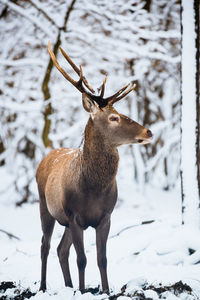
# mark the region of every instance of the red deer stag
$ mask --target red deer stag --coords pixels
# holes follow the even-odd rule
[[[56,67],[70,83],[76,87],[82,94],[82,103],[84,108],[90,115],[89,119],[85,128],[83,149],[74,149],[62,148],[54,150],[47,155],[40,164],[37,171],[37,180],[40,202],[40,212],[43,235],[42,239],[41,252],[42,267],[41,270],[41,283],[40,290],[46,290],[46,279],[47,259],[49,252],[51,238],[54,226],[56,220],[65,227],[65,231],[57,250],[58,255],[66,286],[72,287],[72,283],[70,273],[68,260],[70,247],[73,243],[77,256],[77,262],[79,274],[79,287],[80,291],[84,291],[85,287],[85,276],[86,258],[84,250],[83,237],[83,231],[91,225],[96,231],[97,262],[100,272],[103,292],[108,292],[109,288],[107,276],[107,269],[106,246],[110,225],[110,217],[116,203],[117,197],[117,190],[116,177],[118,166],[119,157],[117,147],[124,144],[144,144],[149,143],[152,137],[152,132],[129,118],[119,113],[113,108],[113,104],[123,98],[134,89],[135,85],[127,89],[130,84],[126,85],[110,97],[104,98],[104,93],[106,80],[105,76],[99,95],[94,95],[94,91],[83,75],[81,65],[80,69],[76,66],[62,48],[60,49],[64,57],[79,76],[79,80],[75,82],[60,66],[56,59],[49,42],[48,47],[48,51]]]

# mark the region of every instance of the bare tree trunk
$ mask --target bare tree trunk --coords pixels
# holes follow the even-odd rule
[[[197,172],[197,176],[199,195],[199,199],[200,197],[200,9],[199,0],[194,0],[195,20],[195,29],[196,37],[195,41],[196,53],[196,99],[196,156]],[[199,206],[200,208],[200,204],[199,202]]]
[[[49,117],[52,113],[52,106],[50,102],[46,105],[44,113],[44,124],[42,136],[43,143],[45,147],[51,147],[52,143],[49,138],[49,134],[51,125],[51,121]],[[46,101],[51,98],[50,97],[49,84],[51,74],[53,67],[53,63],[51,59],[52,58],[49,58],[49,62],[46,70],[42,85],[42,89],[44,97],[44,101]],[[66,31],[66,26],[73,8],[76,1],[77,0],[73,0],[66,13],[63,26],[59,29],[56,42],[53,48],[54,53],[56,57],[58,52],[59,47],[61,44],[61,38],[60,40],[61,31],[64,30]]]
[[[199,62],[197,63],[199,56],[198,36],[195,32],[195,10],[198,0],[182,0],[181,28],[182,38],[182,57],[181,80],[182,78],[181,87],[181,162],[181,175],[182,197],[182,217],[183,215],[182,223],[184,224],[191,225],[198,228],[200,223],[199,188],[199,142],[199,98],[197,85],[199,85]],[[200,29],[197,25],[196,30]]]

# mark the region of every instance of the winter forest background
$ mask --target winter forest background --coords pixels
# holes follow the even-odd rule
[[[105,93],[109,96],[130,81],[136,83],[136,90],[127,96],[125,100],[116,105],[116,109],[149,128],[154,134],[153,142],[145,146],[132,145],[120,148],[120,163],[118,175],[119,199],[115,215],[126,220],[128,209],[130,216],[128,223],[118,222],[113,229],[114,234],[132,224],[152,220],[163,224],[151,225],[149,233],[161,226],[166,234],[166,221],[171,231],[176,226],[175,239],[180,240],[179,232],[181,224],[185,220],[188,226],[192,223],[196,234],[190,245],[184,244],[184,251],[172,248],[170,253],[176,253],[175,257],[170,265],[178,265],[186,260],[195,263],[200,259],[199,206],[199,111],[199,12],[198,1],[156,0],[98,0],[76,0],[70,1],[54,0],[0,0],[0,140],[0,205],[1,209],[0,238],[6,245],[1,254],[2,261],[5,261],[5,253],[10,252],[10,264],[15,265],[11,252],[20,247],[15,240],[9,241],[6,233],[11,233],[23,240],[26,245],[22,252],[30,253],[28,233],[33,231],[18,232],[27,224],[30,217],[35,227],[40,228],[39,219],[35,222],[38,206],[38,198],[35,179],[36,168],[43,157],[52,148],[61,147],[79,147],[88,117],[81,104],[81,95],[62,76],[52,64],[46,48],[49,40],[60,64],[75,78],[74,73],[67,65],[59,51],[59,45],[65,50],[77,65],[82,65],[84,74],[92,86],[98,88],[107,72],[108,80]],[[4,264],[0,278],[2,282],[5,276],[15,281],[23,279]],[[38,244],[34,254],[39,264],[39,248],[40,234],[37,228],[37,234],[33,235]],[[39,270],[34,277],[28,277],[28,283],[39,279]],[[188,231],[180,236],[186,236],[187,241],[192,231]],[[187,14],[180,13],[185,4]],[[148,248],[145,259],[152,256]],[[138,250],[130,245],[130,253]],[[119,284],[113,279],[114,285],[126,283],[123,279]],[[159,236],[154,236],[155,241],[162,237],[161,231]],[[189,12],[190,7],[189,2],[194,5],[193,10]],[[189,62],[190,71],[184,63]],[[189,28],[189,23],[194,24],[194,28]],[[162,275],[158,275],[158,281],[162,279]],[[194,269],[199,274],[195,278],[200,275],[200,270]],[[165,216],[166,206],[169,210]],[[130,238],[127,234],[126,244]],[[27,266],[33,261],[27,261]],[[188,258],[191,254],[196,256]]]
[[[7,169],[12,175],[12,189],[17,191],[17,198],[9,200],[18,203],[22,201],[33,201],[38,199],[33,190],[36,168],[46,151],[46,147],[79,146],[86,121],[88,117],[82,108],[80,95],[59,73],[52,65],[46,49],[49,39],[53,45],[56,53],[60,44],[64,48],[78,65],[82,64],[85,76],[94,87],[100,87],[104,74],[108,72],[107,95],[111,94],[130,81],[136,82],[137,86],[136,93],[132,93],[121,105],[119,109],[150,128],[154,134],[154,141],[150,146],[138,147],[123,147],[122,152],[122,158],[127,166],[120,169],[122,178],[130,170],[131,181],[136,181],[141,188],[147,182],[167,190],[177,185],[180,173],[180,46],[180,1],[126,1],[123,6],[121,1],[7,1],[1,5],[1,126],[1,140],[0,153],[1,165]],[[64,67],[68,66],[58,51],[58,59]]]

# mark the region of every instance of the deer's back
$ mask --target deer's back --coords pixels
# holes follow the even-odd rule
[[[36,178],[40,191],[43,192],[45,191],[46,184],[49,176],[53,174],[59,178],[60,178],[63,172],[62,171],[64,168],[66,172],[66,170],[74,159],[78,156],[78,149],[63,148],[59,148],[52,151],[47,155],[45,157],[41,162],[38,167],[36,175]]]

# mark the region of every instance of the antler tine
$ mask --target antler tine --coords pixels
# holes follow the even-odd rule
[[[71,59],[64,50],[60,47],[60,50],[62,54],[65,58],[75,71],[79,76],[80,74],[80,70]]]
[[[50,55],[52,60],[56,67],[62,74],[65,78],[75,86],[77,87],[77,82],[71,78],[59,64],[52,50],[51,49],[51,44],[49,40],[47,49]]]
[[[83,76],[83,81],[86,87],[93,93],[95,93],[95,91],[89,84],[86,78]]]
[[[101,89],[100,97],[103,98],[105,90],[105,86],[107,79],[107,73],[104,79],[102,84]]]
[[[80,70],[71,59],[64,50],[60,47],[60,50],[62,54],[64,57],[72,67],[79,76],[80,76]],[[83,77],[83,81],[86,87],[93,93],[95,92],[93,88],[89,85],[85,77],[83,75],[82,79]]]
[[[108,101],[110,103],[108,104],[113,104],[118,101],[125,97],[127,95],[133,90],[134,90],[136,86],[135,82],[131,87],[120,96],[119,97],[115,97]],[[123,92],[129,85],[129,83],[126,87],[125,89],[125,87],[121,89],[120,91],[123,89]]]
[[[82,67],[80,64],[80,73],[79,71],[80,74],[79,75],[80,77],[77,83],[77,85],[78,85],[82,86],[83,78],[83,74]]]
[[[106,100],[111,103],[112,101],[113,100],[117,98],[123,91],[127,89],[127,88],[130,84],[130,83],[126,85],[117,92],[111,96],[110,95],[107,99],[106,97]]]

